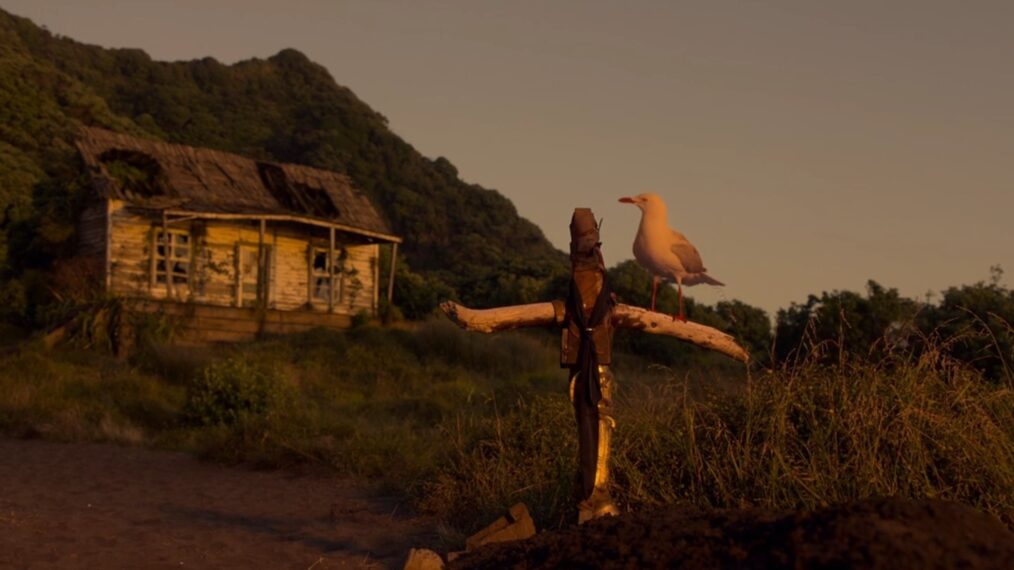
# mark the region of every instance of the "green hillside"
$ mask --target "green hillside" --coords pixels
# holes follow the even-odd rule
[[[0,10],[0,269],[5,277],[1,300],[18,312],[32,306],[36,287],[25,286],[34,271],[48,267],[54,259],[74,249],[74,213],[85,186],[72,142],[79,124],[95,125],[179,143],[222,149],[257,158],[299,163],[346,173],[371,196],[398,233],[406,237],[403,252],[411,271],[400,279],[400,296],[409,312],[418,313],[430,309],[439,294],[477,305],[532,300],[565,269],[566,257],[548,242],[538,227],[518,215],[511,202],[496,191],[463,182],[449,160],[426,158],[390,130],[384,118],[297,50],[285,50],[265,60],[253,59],[226,66],[210,58],[186,62],[155,62],[141,50],[100,48],[52,34],[29,21]]]

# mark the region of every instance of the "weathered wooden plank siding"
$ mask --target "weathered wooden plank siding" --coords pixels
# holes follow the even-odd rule
[[[174,299],[218,306],[237,306],[239,281],[237,253],[241,247],[257,251],[260,235],[257,225],[238,222],[209,220],[172,223],[169,228],[189,230],[192,242],[190,287],[177,284],[173,287]],[[161,222],[124,206],[121,202],[111,204],[111,288],[113,292],[129,296],[162,299],[168,297],[165,283],[156,283],[153,288],[151,278],[153,237],[161,228]],[[301,233],[298,226],[268,224],[265,241],[270,256],[268,308],[286,311],[306,310],[327,311],[327,302],[310,303],[310,247],[327,247],[326,241],[311,238],[309,233]],[[345,259],[336,279],[337,288],[342,293],[336,298],[334,313],[352,315],[362,311],[375,315],[377,244],[342,245],[346,249]]]
[[[268,254],[271,265],[269,272],[270,277],[268,307],[284,310],[307,308],[309,270],[307,254],[309,239],[284,228],[268,226],[264,244],[271,250]],[[230,222],[207,222],[203,248],[209,270],[205,272],[209,277],[200,300],[219,305],[235,305],[238,279],[236,254],[238,245],[256,250],[259,243],[259,230],[256,226]]]
[[[374,315],[373,302],[374,295],[376,254],[379,250],[375,244],[346,246],[347,256],[341,276],[341,295],[335,308],[336,312],[355,314],[361,311]]]
[[[179,319],[175,326],[174,342],[200,344],[212,342],[230,342],[251,341],[263,334],[289,334],[303,332],[317,328],[341,330],[351,326],[351,315],[307,311],[283,311],[270,309],[262,312],[252,308],[222,307],[207,305],[166,303],[162,301],[148,300],[135,302],[130,305],[132,311],[144,313],[160,312],[171,318]]]
[[[111,232],[109,242],[110,252],[111,292],[129,296],[163,298],[167,295],[163,286],[153,290],[149,287],[152,226],[152,221],[140,215],[124,205],[122,201],[112,200],[109,209]]]

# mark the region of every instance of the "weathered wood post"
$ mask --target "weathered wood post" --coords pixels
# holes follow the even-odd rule
[[[617,303],[609,287],[600,248],[599,228],[591,209],[579,208],[574,211],[570,226],[571,234],[570,256],[572,268],[569,292],[566,300],[473,311],[448,300],[440,306],[451,320],[466,330],[488,333],[522,327],[555,325],[561,327],[561,366],[569,368],[571,399],[574,405],[579,444],[579,471],[577,478],[579,522],[619,512],[609,493],[609,455],[610,441],[615,422],[612,415],[614,379],[610,369],[613,334],[616,328],[628,328],[670,336],[716,351],[743,362],[749,361],[748,354],[732,337],[713,328],[689,322],[678,321],[667,315]]]

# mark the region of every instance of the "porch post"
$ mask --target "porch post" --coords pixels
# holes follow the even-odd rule
[[[328,311],[333,313],[334,309],[335,285],[334,256],[335,250],[335,229],[332,225],[330,228],[330,234],[328,258],[329,290],[328,305]]]
[[[163,210],[162,215],[162,232],[164,260],[167,298],[171,300],[174,296],[173,277],[174,270],[173,253],[173,243],[168,228],[168,214]],[[159,241],[156,238],[156,249]],[[156,274],[157,272],[157,264],[156,266]]]
[[[398,242],[392,242],[392,246],[390,268],[387,292],[387,300],[389,304],[393,301],[393,290],[395,275],[396,264],[398,249]]]
[[[265,257],[265,245],[266,219],[262,218],[259,221],[258,263],[257,296],[257,304],[262,307],[267,307],[267,297],[268,293],[267,282],[267,265]]]

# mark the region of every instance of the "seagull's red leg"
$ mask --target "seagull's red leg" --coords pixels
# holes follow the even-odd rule
[[[656,306],[656,300],[657,290],[659,282],[659,277],[654,275],[653,279],[653,283],[651,305],[651,311],[655,312]]]
[[[679,317],[682,322],[686,322],[687,320],[685,316],[684,305],[682,290],[682,285],[680,282],[678,285]]]

